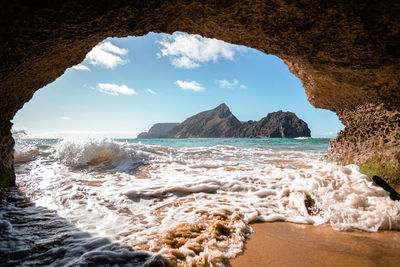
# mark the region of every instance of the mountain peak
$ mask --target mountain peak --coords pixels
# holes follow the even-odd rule
[[[231,113],[229,107],[224,103],[221,104],[214,109],[213,111],[217,111],[219,115],[220,118],[223,118],[228,116],[232,114]]]
[[[186,138],[191,137],[204,137],[209,138],[228,137],[232,136],[232,131],[237,128],[241,126],[240,122],[230,111],[228,106],[224,103],[220,104],[220,105],[213,109],[201,112],[187,119],[178,126],[172,129],[169,134],[174,137]]]
[[[225,103],[221,103],[220,105],[216,107],[216,109],[220,109],[225,108],[223,109],[227,108],[229,109],[229,108]]]

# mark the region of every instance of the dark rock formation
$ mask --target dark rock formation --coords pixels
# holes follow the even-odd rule
[[[14,168],[13,164],[14,158],[13,150],[14,144],[14,140],[11,133],[11,125],[12,125],[10,121],[0,121],[0,187],[7,187],[15,185],[15,179]],[[1,118],[1,112],[0,115]]]
[[[373,176],[372,179],[374,182],[376,184],[381,187],[386,191],[388,192],[391,199],[395,201],[400,201],[400,194],[395,191],[397,190],[395,190],[380,177],[378,176]]]
[[[172,129],[168,134],[170,137],[179,138],[191,138],[195,137],[202,138],[209,138],[232,137],[233,131],[237,128],[241,126],[240,121],[232,114],[227,106],[223,103],[214,109],[202,112],[195,115],[187,119],[183,122],[177,126]]]
[[[289,68],[302,82],[309,100],[315,107],[329,109],[337,113],[347,128],[331,146],[330,158],[343,158],[342,162],[371,163],[361,154],[367,149],[369,153],[389,159],[392,167],[399,171],[398,158],[375,144],[375,136],[381,136],[387,139],[396,136],[399,126],[386,118],[388,114],[400,111],[400,34],[400,2],[395,0],[361,1],[288,0],[252,1],[178,1],[95,1],[61,0],[51,1],[0,1],[0,60],[0,180],[3,185],[13,184],[12,154],[13,144],[10,133],[9,122],[15,114],[32,96],[35,91],[56,79],[68,68],[81,62],[92,47],[109,36],[120,37],[131,35],[140,36],[152,31],[170,33],[177,31],[193,33],[255,48],[282,58]],[[371,116],[377,121],[383,121],[387,127],[375,129],[362,140],[361,149],[352,150],[357,137],[353,135],[357,129],[368,131]],[[349,114],[356,115],[361,121],[349,118]],[[395,153],[400,150],[396,142],[397,149],[390,149]],[[381,107],[387,112],[376,111]]]
[[[199,113],[187,119],[183,122],[177,124],[168,131],[154,131],[153,128],[158,128],[159,124],[155,124],[149,131],[149,133],[142,133],[137,138],[236,138],[281,138],[310,137],[311,132],[306,123],[297,117],[294,113],[281,111],[275,112],[269,114],[258,122],[250,121],[242,123],[232,114],[228,106],[224,103],[213,109]]]
[[[173,128],[178,125],[180,124],[178,123],[156,123],[150,128],[148,132],[143,132],[138,135],[137,138],[163,138],[168,137],[167,133]]]
[[[252,121],[246,122],[235,133],[235,137],[250,138],[285,138],[306,137],[311,137],[311,132],[307,125],[304,121],[300,119],[292,112],[287,112],[279,111],[277,112],[269,113],[268,115],[257,122]]]

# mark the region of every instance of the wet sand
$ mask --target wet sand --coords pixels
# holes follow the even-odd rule
[[[355,232],[342,232],[334,231],[330,226],[318,226],[302,225],[280,222],[273,223],[263,223],[253,224],[252,227],[255,232],[250,235],[250,240],[247,241],[244,253],[229,262],[233,267],[246,266],[258,267],[267,266],[400,266],[400,231],[381,231],[377,233],[368,233],[359,231]]]

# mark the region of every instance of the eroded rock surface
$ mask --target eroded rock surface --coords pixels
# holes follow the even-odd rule
[[[366,104],[358,106],[355,110],[343,110],[338,113],[339,118],[347,127],[339,133],[336,139],[331,140],[328,152],[328,156],[339,161],[344,164],[357,163],[360,167],[361,171],[371,176],[378,175],[384,178],[391,185],[398,190],[400,189],[400,158],[400,108],[381,104]]]
[[[391,144],[389,150],[382,150],[383,145],[376,145],[376,137],[389,138],[396,135],[399,126],[392,119],[386,120],[386,112],[380,112],[378,107],[388,107],[392,110],[398,110],[400,105],[400,39],[399,35],[400,21],[400,1],[385,0],[361,2],[345,1],[272,0],[267,1],[104,1],[0,1],[1,40],[0,45],[0,131],[0,176],[1,184],[14,184],[10,180],[13,143],[9,131],[9,122],[15,114],[32,96],[35,91],[56,79],[68,68],[81,62],[93,46],[108,37],[124,37],[130,35],[143,35],[151,31],[169,33],[180,31],[199,34],[237,44],[245,45],[282,58],[289,68],[302,82],[309,100],[315,107],[329,109],[337,113],[347,127],[332,144],[329,154],[331,158],[350,158],[359,163],[368,163],[368,159],[359,153],[368,150],[370,154],[388,156],[393,167],[399,170],[394,160],[399,149],[397,141]],[[371,115],[388,127],[374,129],[361,140],[354,136],[357,128],[369,128]],[[358,120],[350,119],[356,115]]]
[[[11,133],[11,123],[8,121],[0,121],[0,187],[7,187],[15,185],[15,177],[13,163],[14,158],[13,155],[14,140]]]
[[[308,127],[307,123],[297,117],[294,113],[290,112],[277,111],[270,113],[259,121],[249,121],[244,123],[235,133],[235,137],[250,138],[257,138],[261,137],[274,138],[286,138],[307,137],[311,137],[311,132]]]
[[[240,128],[242,124],[231,112],[228,106],[223,103],[213,109],[201,112],[195,115],[188,118],[177,126],[172,129],[168,132],[169,137],[176,138],[217,138],[232,137],[236,129]]]

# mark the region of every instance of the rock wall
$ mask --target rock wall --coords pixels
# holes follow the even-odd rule
[[[7,187],[15,185],[15,178],[13,162],[14,159],[13,154],[14,141],[11,134],[11,125],[10,121],[5,121],[0,120],[0,187]]]
[[[400,39],[399,35],[400,21],[400,2],[395,0],[359,1],[291,0],[219,1],[209,0],[201,1],[189,0],[161,1],[157,0],[141,1],[125,1],[121,0],[107,1],[38,0],[26,1],[21,0],[7,1],[1,0],[0,5],[0,30],[1,34],[0,51],[0,121],[1,125],[0,150],[0,184],[11,186],[13,169],[11,164],[13,142],[10,138],[9,122],[15,114],[32,96],[35,91],[56,79],[68,68],[81,62],[93,46],[107,37],[141,36],[151,31],[170,33],[177,31],[193,33],[255,48],[266,53],[277,55],[302,82],[309,100],[315,107],[329,109],[337,113],[347,128],[332,144],[329,154],[331,158],[351,158],[360,163],[364,160],[354,142],[360,142],[377,156],[383,153],[382,147],[376,145],[376,136],[395,136],[399,126],[391,121],[385,122],[389,131],[378,129],[365,136],[364,141],[354,139],[355,130],[360,124],[369,127],[370,121],[366,116],[358,114],[366,109],[378,121],[385,121],[385,112],[375,111],[378,107],[389,107],[393,110],[398,110],[400,103]],[[396,155],[386,151],[384,155],[392,160]],[[350,119],[348,114],[357,115],[359,120]],[[395,151],[398,143],[389,151]]]
[[[376,175],[381,176],[394,187],[399,191],[400,186],[400,107],[388,106],[381,104],[366,104],[357,106],[355,110],[343,110],[338,113],[339,118],[347,127],[339,133],[336,139],[331,140],[328,152],[328,156],[344,164],[348,164],[355,163],[360,165],[361,171],[371,176]]]

